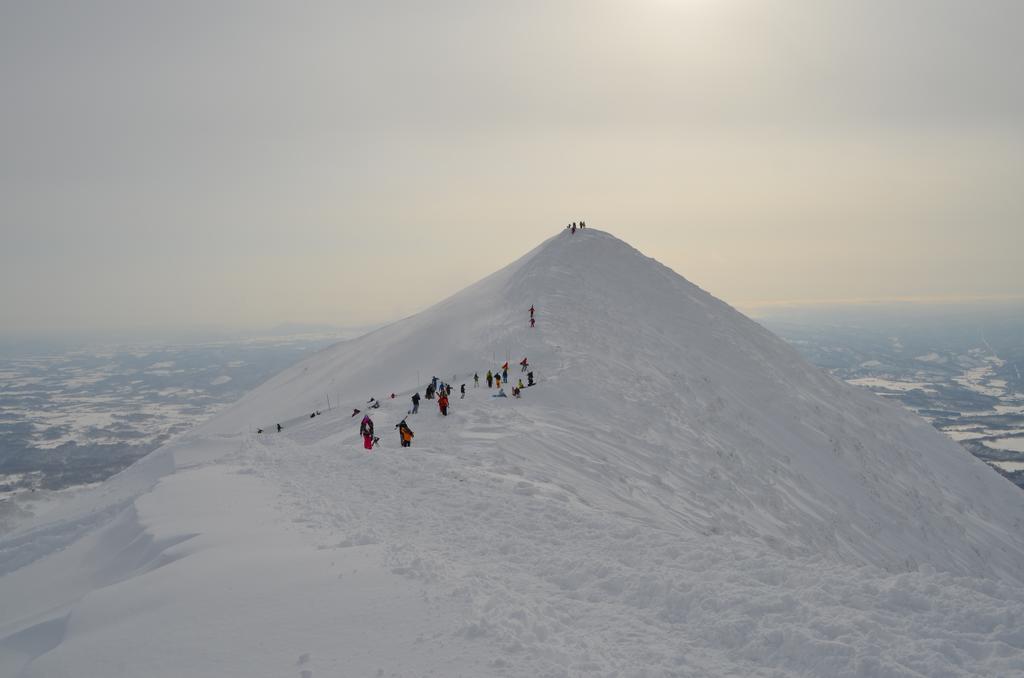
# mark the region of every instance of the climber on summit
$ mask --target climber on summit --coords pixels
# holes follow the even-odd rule
[[[533,318],[535,313],[535,308],[532,304],[531,307],[529,309],[530,317]]]
[[[529,365],[527,357],[524,357],[522,361],[518,362],[521,367],[521,372],[526,372]]]
[[[503,364],[502,369],[502,378],[507,384],[508,380],[508,361],[507,361]]]
[[[412,408],[409,414],[414,414],[418,413],[418,407],[420,400],[420,396],[418,392],[415,392],[411,398]]]
[[[466,385],[464,382],[460,387],[460,393],[461,391],[460,399],[464,399],[466,394]]]
[[[494,376],[490,370],[489,369],[485,377],[486,379],[487,385],[489,389],[492,388],[493,384]]]
[[[500,374],[495,374],[494,379],[495,383],[495,387],[499,389],[501,388],[501,384],[502,378]]]
[[[535,320],[532,316],[530,319],[530,328],[535,328]]]
[[[448,395],[442,394],[438,400],[438,405],[442,416],[447,416],[448,412],[449,402]]]
[[[480,387],[479,386],[479,375],[478,373],[474,373],[474,378],[473,376],[474,384],[474,388]]]
[[[372,449],[374,442],[374,424],[367,413],[363,418],[360,425],[360,434],[363,438],[364,444],[364,448],[368,450]]]

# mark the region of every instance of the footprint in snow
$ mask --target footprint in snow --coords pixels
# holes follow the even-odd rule
[[[532,496],[539,492],[538,488],[532,484],[526,481],[520,481],[514,486],[513,492],[520,495]]]

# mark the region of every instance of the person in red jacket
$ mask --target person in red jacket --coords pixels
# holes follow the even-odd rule
[[[448,396],[443,394],[438,398],[438,404],[440,411],[443,416],[447,416],[449,403]]]

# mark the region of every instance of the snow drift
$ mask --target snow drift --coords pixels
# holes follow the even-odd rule
[[[808,365],[783,341],[681,277],[606,233],[587,230],[553,237],[511,265],[416,316],[320,352],[277,376],[195,432],[154,454],[72,505],[0,541],[0,667],[16,675],[379,675],[1005,675],[1024,670],[1024,636],[1017,630],[1024,608],[1024,494],[919,418]],[[413,449],[401,450],[390,426],[404,417],[418,374],[468,386],[446,419],[427,400],[409,422],[416,434]],[[541,379],[521,400],[497,399],[470,380],[509,359],[513,379],[524,355]],[[374,395],[384,403],[374,414],[384,444],[369,455],[360,449],[350,412]],[[527,308],[537,307],[537,327],[529,328]]]

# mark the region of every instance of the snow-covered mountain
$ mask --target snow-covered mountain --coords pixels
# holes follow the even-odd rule
[[[810,366],[777,337],[668,269],[604,232],[560,233],[509,266],[416,316],[325,350],[277,376],[193,433],[159,450],[113,479],[0,540],[0,675],[27,676],[848,676],[1024,676],[1024,494],[920,419]],[[401,449],[392,426],[406,415],[409,395],[432,375],[468,389],[444,418],[429,400],[408,420],[416,435],[412,449]],[[510,378],[525,355],[540,382],[518,399],[502,399],[470,379],[510,359]],[[375,395],[383,404],[373,414],[382,442],[371,454],[362,449],[351,412]],[[537,326],[529,328],[529,306],[537,308]]]

